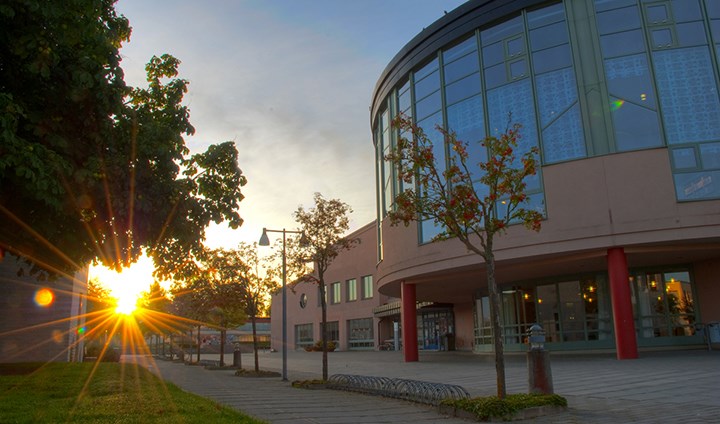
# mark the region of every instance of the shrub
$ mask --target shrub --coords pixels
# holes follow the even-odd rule
[[[305,347],[306,352],[307,351],[322,351],[322,341],[316,341],[314,345]],[[333,351],[336,349],[336,345],[334,341],[327,341],[327,351]]]
[[[450,399],[443,400],[441,404],[449,406],[473,413],[479,420],[486,420],[492,418],[498,418],[505,419],[510,417],[514,413],[527,408],[550,405],[563,407],[567,407],[567,400],[563,397],[555,394],[551,395],[535,394],[508,394],[505,399],[500,399],[496,396],[454,400]]]

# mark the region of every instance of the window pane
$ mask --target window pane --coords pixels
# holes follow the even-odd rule
[[[567,32],[565,22],[563,21],[552,25],[534,30],[530,32],[530,42],[532,51],[536,51],[566,43],[568,42]]]
[[[482,48],[483,64],[485,68],[502,63],[505,59],[505,49],[503,43],[499,42]]]
[[[712,199],[720,198],[720,171],[703,171],[705,172],[687,173],[676,173],[674,176],[677,196],[678,200],[689,200]]]
[[[559,46],[533,53],[533,66],[536,74],[542,73],[571,66],[572,62],[571,52],[569,44],[564,44]]]
[[[562,3],[556,3],[554,5],[540,9],[528,12],[527,17],[528,27],[531,29],[550,24],[556,22],[565,20],[565,11]]]
[[[638,55],[606,60],[605,63],[607,83],[610,95],[615,97],[624,101],[629,101],[653,110],[657,107],[653,88],[649,72],[647,57],[644,54]]]
[[[348,302],[357,300],[357,284],[356,279],[350,279],[346,281],[347,300]]]
[[[707,9],[708,15],[713,19],[720,19],[720,3],[716,0],[705,0],[705,5]]]
[[[510,70],[511,78],[516,79],[524,77],[527,75],[527,61],[523,59],[510,63]]]
[[[618,56],[645,52],[646,50],[641,30],[634,30],[610,35],[602,36],[601,39],[602,52],[604,57],[614,57]]]
[[[488,90],[499,86],[507,82],[508,78],[505,63],[503,62],[498,65],[485,69],[485,79],[486,87]]]
[[[361,278],[362,290],[362,298],[364,299],[368,299],[373,297],[373,280],[371,275],[367,275],[369,276],[364,276]]]
[[[432,94],[424,99],[416,103],[416,111],[417,119],[421,120],[430,114],[431,114],[441,109],[441,98],[440,91],[436,91],[436,92]]]
[[[703,19],[700,7],[699,0],[672,0],[672,8],[673,18],[675,22],[685,22]],[[710,3],[719,4],[716,0],[709,2]],[[707,7],[711,8],[713,7],[709,6]]]
[[[697,162],[695,154],[695,150],[692,146],[687,148],[682,148],[672,149],[672,157],[673,165],[674,169],[692,169],[697,168]]]
[[[523,125],[518,146],[518,156],[529,151],[531,147],[537,146],[537,134],[534,101],[530,79],[524,79],[487,92],[487,103],[489,111],[490,127],[491,133],[496,136],[505,132],[509,125],[519,123]]]
[[[470,54],[449,64],[444,67],[445,72],[444,75],[446,84],[450,83],[469,74],[479,71],[479,60],[478,56],[474,54]]]
[[[559,337],[560,335],[559,319],[556,284],[537,286],[537,311],[539,324],[542,326],[545,332],[546,342],[557,342],[561,341]]]
[[[436,58],[422,68],[415,72],[414,77],[415,81],[420,80],[427,76],[434,71],[438,69],[439,65]]]
[[[522,17],[520,16],[490,28],[481,32],[481,41],[482,47],[510,37],[523,32],[524,28]]]
[[[536,90],[538,94],[538,107],[540,115],[541,126],[545,127],[578,100],[574,71],[570,68],[566,68],[561,70],[536,76]]]
[[[468,155],[467,163],[471,172],[479,169],[476,164],[487,159],[486,149],[479,143],[485,136],[482,96],[476,96],[452,106],[448,107],[447,111],[448,119],[448,129],[455,131],[458,140],[462,141],[467,143]]]
[[[542,139],[544,159],[544,163],[550,163],[581,158],[586,156],[586,149],[580,113],[579,105],[577,102],[572,108],[567,111],[542,132]]]
[[[661,102],[667,139],[669,144],[716,140],[720,139],[720,104],[708,49],[703,47],[677,49],[654,53],[656,81]]]
[[[700,144],[700,150],[701,158],[704,169],[720,168],[720,143],[709,143],[707,144]]]
[[[666,4],[660,4],[658,5],[651,5],[646,8],[647,14],[647,18],[649,22],[654,24],[665,23],[669,20],[669,12]]]
[[[418,100],[422,99],[431,93],[440,88],[439,70],[438,72],[437,70],[427,77],[421,80],[416,80],[415,87],[415,99]]]
[[[711,21],[711,28],[712,36],[714,40],[715,43],[720,43],[720,20],[715,20]]]
[[[475,36],[474,35],[466,40],[455,46],[450,48],[443,52],[443,59],[444,63],[448,63],[469,53],[477,50],[477,45]]]
[[[512,58],[512,57],[520,55],[525,52],[525,44],[524,37],[520,37],[512,39],[507,41],[506,46],[507,52],[507,56]]]
[[[602,11],[636,4],[638,0],[595,0],[595,9],[598,11]]]
[[[663,29],[652,30],[651,32],[652,44],[654,48],[663,48],[672,47],[673,43],[672,31],[668,28],[661,28]]]
[[[411,97],[410,90],[409,90],[400,94],[398,99],[399,105],[399,110],[407,115],[409,114],[409,110],[411,105]]]
[[[445,89],[446,103],[448,106],[458,101],[474,95],[481,91],[481,83],[479,74],[475,73],[454,83],[447,85]]]
[[[442,225],[436,225],[432,219],[426,219],[421,222],[421,242],[426,243],[430,242],[435,236],[439,235],[442,231]]]
[[[445,153],[444,138],[441,132],[437,130],[437,126],[443,126],[442,115],[441,113],[437,113],[417,123],[417,125],[421,128],[432,144],[438,172],[442,173],[445,169]]]
[[[613,98],[610,98],[614,105],[611,107],[617,147],[619,151],[624,151],[635,150],[659,146],[663,145],[659,129],[658,117],[656,112],[638,106],[632,103]]]
[[[597,19],[598,29],[601,35],[641,28],[641,21],[639,11],[637,6],[632,6],[608,11],[597,14]]]
[[[676,27],[679,45],[682,47],[690,46],[707,45],[707,42],[704,24],[700,22],[692,22],[694,23],[678,24]]]

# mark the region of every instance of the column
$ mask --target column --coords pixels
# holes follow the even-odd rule
[[[413,284],[408,284],[404,282],[401,285],[401,311],[403,347],[403,356],[405,362],[416,362],[419,358],[417,340],[417,318],[416,295],[416,286]]]
[[[607,254],[608,272],[612,307],[613,313],[617,359],[634,359],[638,358],[638,354],[636,334],[631,298],[631,288],[630,288],[626,257],[622,247],[617,247],[608,249]]]

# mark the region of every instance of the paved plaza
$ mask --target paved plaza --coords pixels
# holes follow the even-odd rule
[[[640,359],[619,361],[609,354],[551,354],[551,362],[555,392],[567,398],[569,403],[568,412],[532,420],[536,423],[720,423],[720,351],[682,350],[678,351],[640,352]],[[200,367],[159,360],[155,362],[148,357],[134,357],[136,361],[146,364],[152,371],[186,390],[215,400],[272,423],[467,423],[467,420],[439,415],[434,407],[410,402],[367,395],[331,390],[323,391],[295,389],[278,377],[270,378],[236,377],[231,370],[207,370]],[[393,377],[461,385],[474,396],[493,395],[496,389],[494,357],[463,352],[421,352],[419,362],[404,363],[400,352],[331,352],[329,356],[329,374],[350,374]],[[289,351],[288,356],[288,377],[290,381],[317,378],[321,376],[321,352]],[[507,393],[527,393],[527,366],[524,354],[513,354],[506,357]],[[282,355],[278,352],[261,352],[260,369],[278,371],[282,370]],[[251,370],[253,362],[252,354],[243,354],[243,367]],[[203,355],[200,359],[217,359],[219,355]],[[229,363],[233,362],[231,353],[224,359]]]

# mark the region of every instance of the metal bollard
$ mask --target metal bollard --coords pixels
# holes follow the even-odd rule
[[[528,340],[530,345],[530,349],[527,353],[529,393],[554,394],[552,379],[549,352],[544,349],[545,337],[545,332],[539,324],[535,323],[530,328],[528,334]]]
[[[238,342],[233,342],[234,346],[233,357],[233,367],[238,368],[238,369],[242,368],[242,361],[241,356],[240,343]]]

